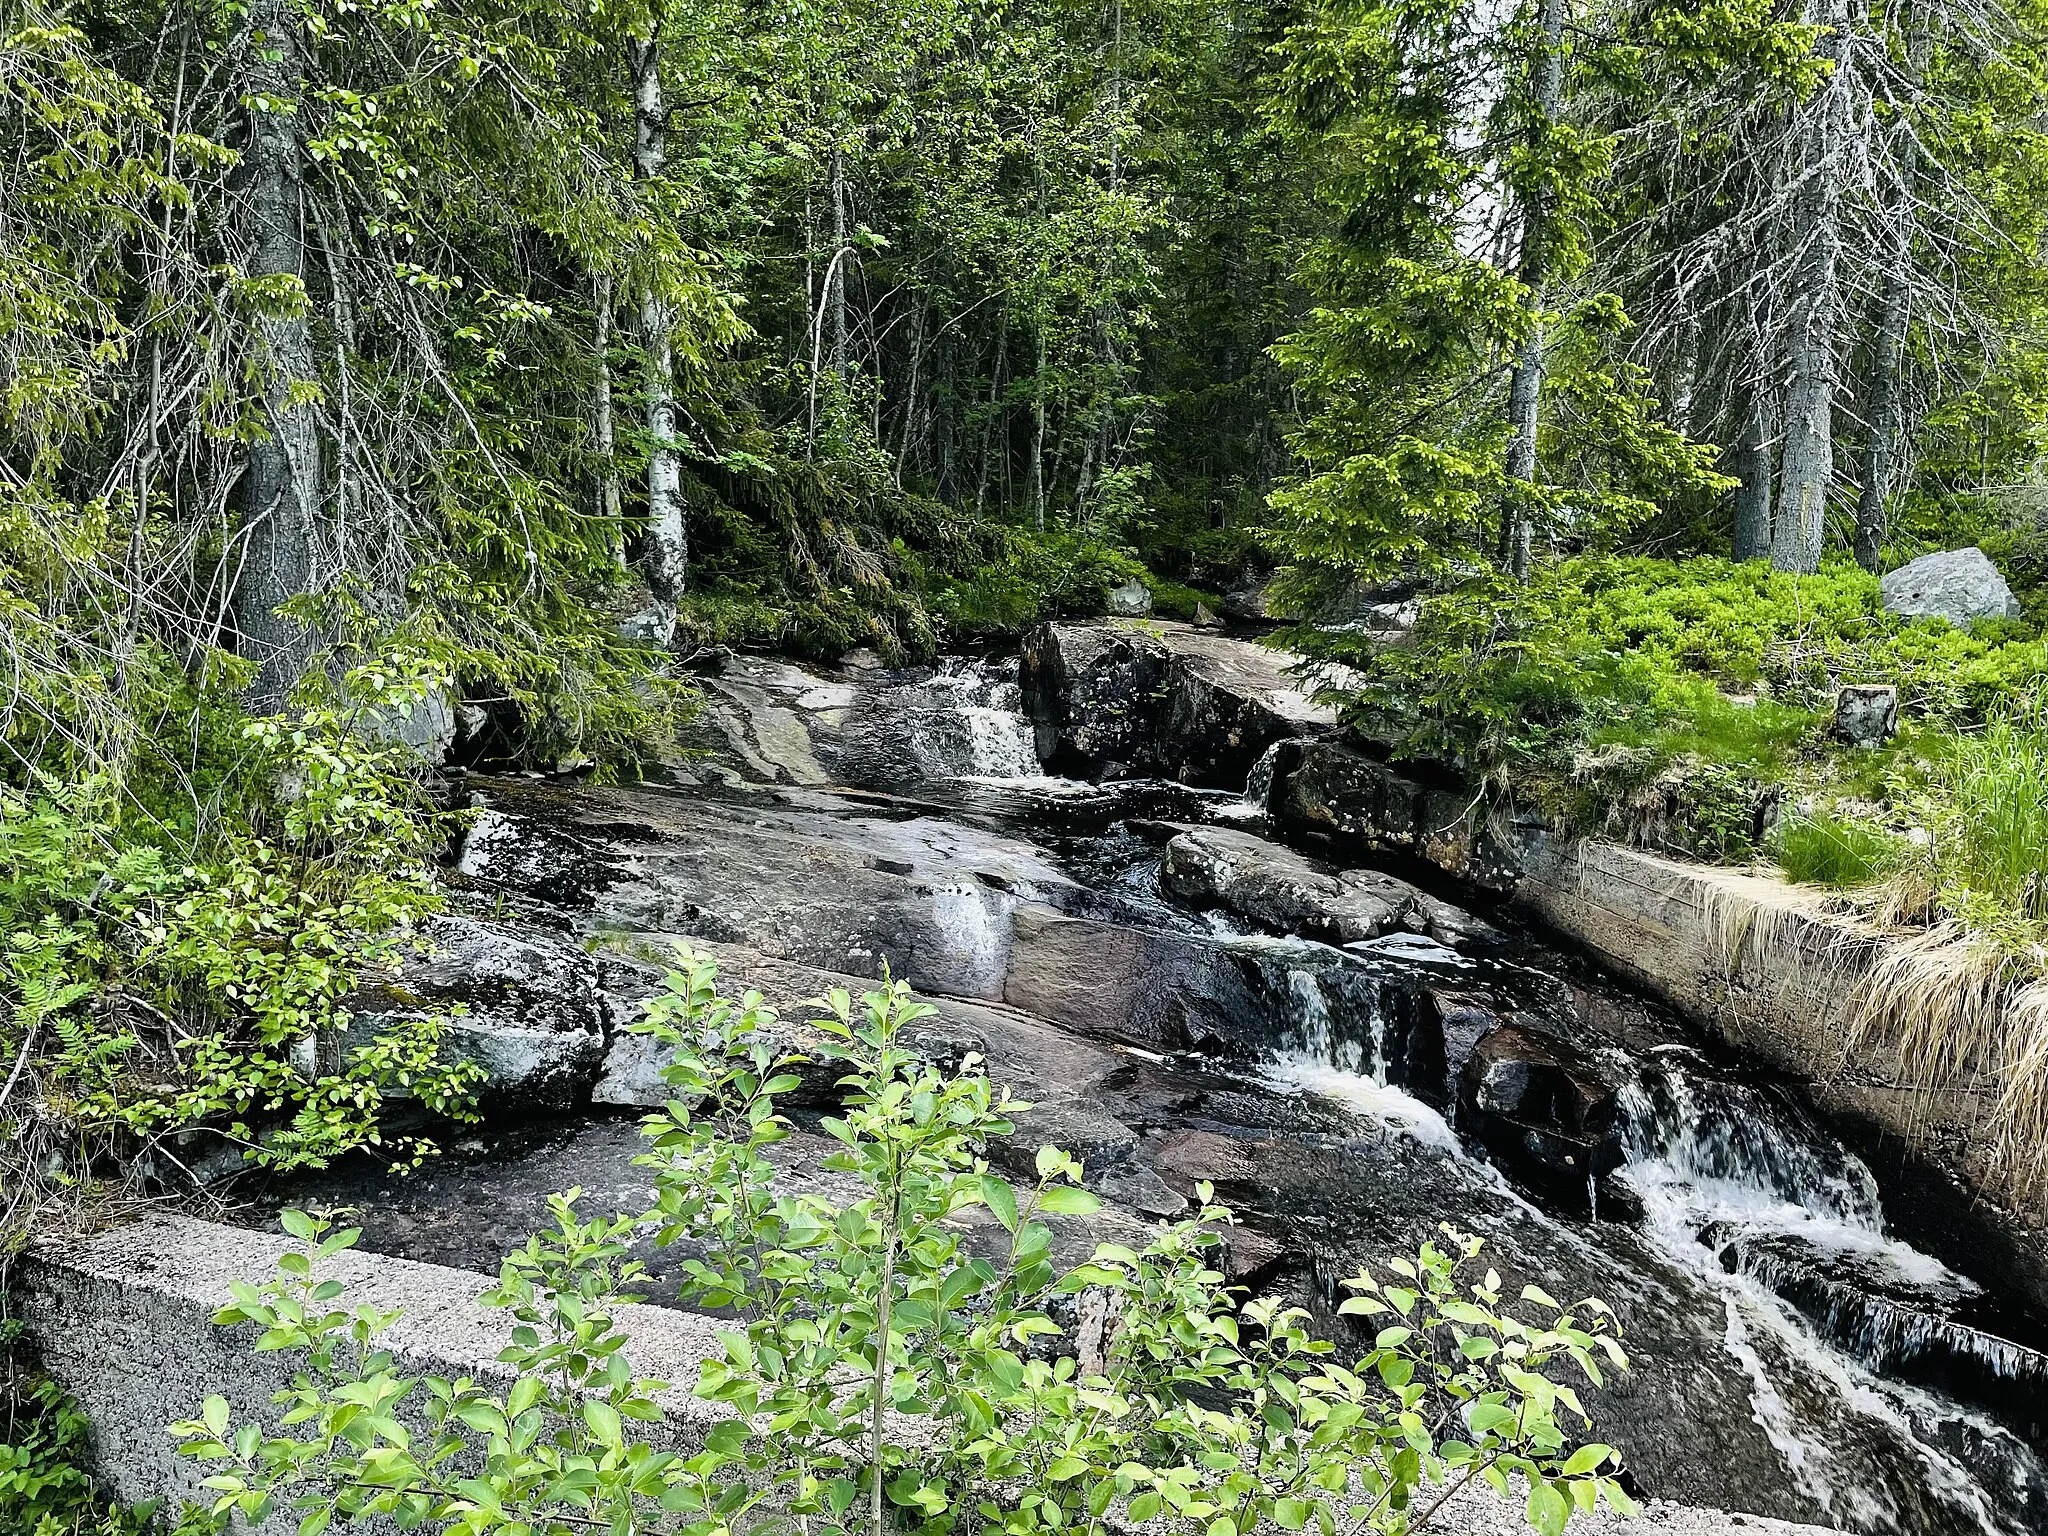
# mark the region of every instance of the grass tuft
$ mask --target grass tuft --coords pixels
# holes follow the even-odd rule
[[[1866,886],[1899,865],[1902,850],[1900,840],[1884,830],[1864,823],[1821,814],[1792,816],[1782,824],[1774,840],[1773,852],[1786,878],[1796,883],[1844,889]]]

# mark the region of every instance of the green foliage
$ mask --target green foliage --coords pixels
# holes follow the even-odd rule
[[[1786,877],[1794,882],[1843,889],[1865,886],[1889,873],[1901,861],[1901,842],[1896,836],[1862,821],[1848,820],[1826,814],[1800,814],[1787,817],[1774,833],[1773,852]]]
[[[181,1165],[198,1149],[224,1145],[269,1166],[316,1165],[352,1146],[386,1144],[394,1155],[418,1156],[425,1143],[385,1143],[378,1116],[384,1095],[400,1088],[441,1112],[463,1112],[475,1069],[437,1061],[440,1020],[423,1016],[343,1048],[349,994],[423,945],[418,926],[441,905],[430,864],[451,823],[425,799],[412,751],[384,738],[400,717],[446,683],[411,660],[354,668],[331,689],[310,687],[296,716],[241,720],[228,705],[206,703],[199,717],[221,728],[177,777],[145,755],[120,775],[111,764],[67,784],[30,765],[17,786],[0,782],[0,993],[11,1009],[0,1053],[28,1079],[5,1120],[8,1177],[48,1193],[91,1180],[102,1151]]]
[[[1132,553],[1085,532],[1060,530],[1040,534],[1021,529],[999,529],[991,535],[992,558],[960,579],[944,582],[935,604],[952,632],[972,636],[1020,633],[1042,619],[1102,613],[1107,591],[1147,573]]]
[[[1956,733],[1900,791],[1904,813],[1925,832],[1925,841],[1914,847],[1909,871],[1917,884],[1916,901],[1923,915],[1954,918],[2039,961],[2039,936],[2048,922],[2048,702],[2038,690],[2001,706],[1982,729]]]
[[[1137,1530],[1228,1536],[1264,1531],[1409,1530],[1425,1525],[1447,1492],[1475,1479],[1522,1491],[1531,1526],[1552,1534],[1601,1500],[1630,1511],[1607,1446],[1568,1447],[1564,1422],[1584,1412],[1551,1371],[1568,1364],[1593,1383],[1625,1362],[1599,1302],[1562,1307],[1533,1285],[1510,1308],[1495,1274],[1475,1272],[1479,1240],[1456,1234],[1352,1279],[1343,1311],[1374,1332],[1348,1367],[1295,1309],[1232,1295],[1211,1265],[1228,1212],[1209,1203],[1138,1250],[1104,1244],[1080,1269],[1058,1272],[1048,1222],[1096,1210],[1073,1158],[1047,1147],[1023,1186],[991,1171],[982,1150],[1018,1106],[969,1060],[949,1074],[920,1057],[905,1031],[931,1011],[891,983],[857,1001],[835,992],[811,1027],[846,1074],[827,1167],[855,1191],[846,1203],[775,1190],[769,1150],[788,1133],[773,1100],[797,1081],[763,1032],[773,1020],[758,997],[719,998],[711,961],[684,949],[645,1026],[670,1051],[673,1100],[647,1124],[658,1203],[645,1217],[579,1218],[573,1193],[551,1199],[555,1227],[510,1257],[487,1300],[516,1319],[510,1387],[403,1375],[377,1340],[396,1317],[345,1301],[317,1266],[356,1240],[325,1217],[288,1213],[286,1229],[303,1242],[266,1286],[241,1283],[217,1321],[261,1324],[258,1348],[302,1355],[279,1430],[235,1423],[223,1398],[174,1428],[185,1453],[208,1465],[218,1512],[297,1514],[303,1536],[371,1514],[463,1532],[650,1528],[712,1536],[772,1514],[831,1532]],[[694,1391],[729,1410],[694,1456],[652,1449],[631,1427],[657,1415],[652,1384],[632,1378],[615,1307],[642,1272],[624,1257],[627,1238],[648,1227],[686,1252],[682,1301],[733,1316]],[[1044,1347],[1061,1333],[1051,1309],[1087,1292],[1114,1321],[1083,1357]]]
[[[154,1505],[123,1506],[106,1498],[88,1471],[88,1422],[73,1400],[49,1379],[29,1370],[14,1358],[11,1324],[0,1323],[0,1532],[7,1536],[142,1536],[151,1529]]]
[[[1429,599],[1412,643],[1384,648],[1348,635],[1305,629],[1298,636],[1312,650],[1353,663],[1367,679],[1352,708],[1383,729],[1391,721],[1415,750],[1457,754],[1483,766],[1556,757],[1583,744],[1648,745],[1777,773],[1844,683],[1893,683],[1908,715],[1934,722],[1979,722],[2011,691],[2048,672],[2048,649],[2026,629],[1960,631],[1939,620],[1906,620],[1882,611],[1876,578],[1841,564],[1802,578],[1753,562],[1581,556],[1544,571],[1524,590],[1476,583]]]
[[[1659,499],[1727,488],[1708,449],[1665,422],[1646,373],[1622,357],[1629,322],[1618,297],[1570,288],[1586,264],[1612,153],[1612,138],[1540,110],[1533,97],[1530,24],[1521,11],[1407,0],[1329,0],[1309,7],[1285,34],[1272,109],[1273,129],[1318,170],[1317,195],[1330,212],[1330,232],[1304,249],[1297,276],[1313,300],[1298,329],[1273,346],[1305,406],[1292,442],[1303,472],[1273,493],[1271,539],[1296,562],[1292,579],[1311,609],[1330,583],[1408,573],[1437,576],[1493,562],[1510,503],[1569,548],[1606,547],[1654,514]],[[1537,445],[1541,484],[1510,479],[1506,367],[1534,327],[1544,333],[1548,369]],[[1522,259],[1512,270],[1464,225],[1474,201],[1501,202],[1525,215]],[[1572,51],[1597,50],[1602,44],[1573,30]]]

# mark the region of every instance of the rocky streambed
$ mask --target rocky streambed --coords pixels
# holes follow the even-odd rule
[[[1107,1208],[1058,1232],[1069,1257],[1180,1211],[1203,1179],[1244,1218],[1227,1245],[1234,1279],[1294,1296],[1340,1334],[1338,1281],[1450,1223],[1481,1234],[1509,1283],[1607,1299],[1621,1315],[1634,1368],[1586,1400],[1645,1494],[1862,1532],[2017,1533],[2048,1529],[2048,1367],[2039,1320],[1989,1274],[1933,1259],[1895,1226],[1886,1190],[1817,1118],[1802,1087],[1715,1047],[1669,1012],[1533,938],[1483,898],[1493,855],[1452,790],[1355,768],[1348,778],[1299,772],[1333,728],[1269,651],[1168,625],[1044,630],[1021,655],[895,672],[861,656],[831,670],[739,657],[708,678],[700,748],[664,785],[627,789],[473,773],[461,787],[480,810],[449,879],[458,896],[436,958],[365,1002],[364,1013],[465,1003],[451,1040],[491,1075],[485,1124],[451,1135],[448,1154],[407,1180],[347,1166],[266,1190],[232,1218],[257,1226],[286,1201],[359,1206],[368,1250],[481,1271],[533,1226],[545,1192],[581,1185],[591,1206],[640,1207],[636,1114],[660,1098],[659,1059],[625,1028],[676,937],[717,950],[732,989],[753,987],[789,1010],[827,986],[892,969],[940,1004],[921,1039],[938,1056],[976,1053],[1034,1104],[1006,1158],[1053,1140],[1081,1157]],[[817,1180],[833,1084],[821,1075],[789,1097],[799,1133],[777,1151],[785,1180]],[[1461,869],[1465,883],[1413,883],[1422,870]]]

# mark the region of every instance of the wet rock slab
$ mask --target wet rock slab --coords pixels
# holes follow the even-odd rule
[[[1446,946],[1497,936],[1489,925],[1397,876],[1371,869],[1331,869],[1277,842],[1234,828],[1153,823],[1167,837],[1161,881],[1167,892],[1197,907],[1223,907],[1277,933],[1322,939],[1340,945],[1373,940],[1396,929],[1424,934]]]

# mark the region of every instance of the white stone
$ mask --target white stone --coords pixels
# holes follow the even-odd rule
[[[1153,608],[1153,594],[1137,577],[1112,590],[1107,595],[1107,611],[1111,616],[1126,617],[1141,617],[1149,615]]]

